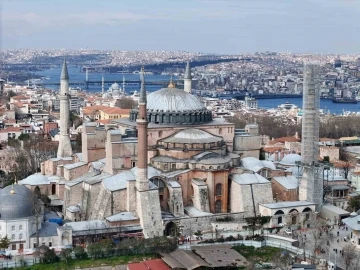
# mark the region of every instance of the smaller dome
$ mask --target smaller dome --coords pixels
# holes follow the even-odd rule
[[[110,88],[113,90],[119,90],[120,88],[119,84],[117,84],[116,82],[112,84]]]
[[[188,144],[195,143],[210,143],[219,142],[223,140],[221,137],[218,137],[207,132],[199,129],[184,129],[162,140],[163,142],[174,143],[190,143]]]
[[[354,217],[358,215],[356,212],[353,212],[349,215],[352,217]]]
[[[24,179],[25,180],[19,181],[19,184],[24,185],[41,185],[48,184],[49,182],[49,178],[44,175],[41,174],[41,173],[38,173],[31,175]]]
[[[280,162],[281,165],[288,165],[293,166],[291,165],[296,165],[296,161],[301,161],[301,156],[297,154],[287,154],[287,155],[283,157],[283,158]]]

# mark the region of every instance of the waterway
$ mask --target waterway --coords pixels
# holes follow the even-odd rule
[[[104,73],[104,80],[113,82],[111,83],[105,83],[105,91],[107,91],[111,85],[111,84],[117,82],[122,88],[123,75],[125,78],[125,80],[140,80],[140,74],[122,74],[108,73]],[[44,83],[58,83],[60,80],[61,68],[56,68],[37,72],[34,73],[47,78],[49,78],[44,80]],[[68,67],[69,76],[70,82],[84,82],[87,75],[83,72],[80,72],[79,68],[72,67]],[[170,81],[170,75],[145,75],[145,81]],[[101,81],[102,77],[102,73],[88,73],[88,81]],[[134,92],[135,90],[138,91],[140,86],[138,85],[126,85],[125,88],[127,93],[130,94]],[[101,84],[97,85],[89,85],[89,88],[85,91],[92,92],[101,92]],[[146,87],[147,91],[152,92],[157,90],[162,86],[152,85],[147,85]],[[57,90],[59,86],[46,86],[50,89]],[[177,77],[173,77],[174,81]]]
[[[357,104],[348,104],[334,103],[328,99],[320,99],[320,108],[329,113],[334,114],[341,114],[345,111],[356,112],[360,112],[360,102]],[[276,108],[281,104],[288,102],[302,108],[302,98],[289,98],[285,99],[258,99],[258,107],[267,109]],[[104,76],[105,81],[110,81],[119,83],[120,87],[124,76],[126,80],[139,80],[139,74],[111,74],[105,73]],[[58,69],[50,69],[38,72],[35,73],[49,79],[44,82],[59,82],[60,78],[61,69],[57,68]],[[81,72],[79,68],[71,67],[68,68],[70,81],[75,82],[83,82],[85,79],[85,73]],[[166,80],[170,81],[170,75],[146,75],[145,78],[148,81],[157,81]],[[89,81],[101,81],[102,74],[98,73],[89,73],[88,76]],[[129,94],[139,90],[140,85],[125,85],[126,91]],[[87,91],[90,92],[101,92],[101,85],[90,85]],[[151,85],[146,86],[147,91],[152,92],[160,89],[162,86]],[[105,91],[107,91],[111,84],[110,82],[109,84],[105,84]],[[48,88],[56,89],[58,86],[53,86]]]

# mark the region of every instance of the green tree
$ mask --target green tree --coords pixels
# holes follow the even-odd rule
[[[77,246],[73,249],[75,256],[75,258],[78,259],[87,259],[88,257],[88,256],[83,247],[79,246]]]
[[[358,212],[356,211],[360,210],[360,196],[359,196],[351,198],[348,202],[348,205],[347,210],[350,212],[355,211],[353,212]]]
[[[0,239],[0,249],[2,249],[3,250],[8,248],[10,243],[10,240],[7,236],[6,234],[4,237]]]
[[[102,255],[102,246],[98,243],[92,243],[87,246],[87,251],[90,257],[94,259],[97,258],[102,257],[103,253]]]
[[[18,138],[18,140],[23,141],[30,139],[30,135],[28,134],[22,133]]]
[[[71,262],[72,257],[71,256],[72,249],[68,248],[64,249],[62,249],[60,253],[60,256],[67,264],[70,260]]]
[[[99,243],[101,247],[102,252],[106,257],[111,256],[114,250],[114,246],[115,246],[112,240],[108,239],[103,239],[105,240],[100,241],[100,243]]]

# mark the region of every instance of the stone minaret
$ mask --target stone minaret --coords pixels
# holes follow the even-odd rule
[[[138,136],[138,166],[136,182],[136,195],[137,213],[140,219],[140,223],[143,229],[144,238],[150,238],[156,236],[163,236],[163,230],[161,213],[158,189],[150,184],[148,177],[148,157],[147,126],[148,124],[147,119],[146,94],[144,76],[144,71],[142,68],[141,79],[141,87],[139,101],[139,116],[136,121],[137,122]]]
[[[319,80],[320,66],[316,63],[308,62],[310,63],[305,63],[303,75],[304,79],[303,88],[303,106],[302,129],[301,155],[302,157],[303,175],[300,183],[299,192],[299,199],[316,203],[316,211],[320,211],[323,200],[323,185],[322,181],[323,167],[318,163],[319,149],[319,119],[320,97]]]
[[[125,77],[123,74],[123,78],[122,89],[124,95],[125,93]]]
[[[60,81],[60,96],[59,94],[60,102],[60,126],[59,143],[57,155],[58,158],[67,157],[72,157],[72,151],[69,134],[70,107],[69,104],[69,78],[66,61],[64,61],[61,74]]]
[[[190,67],[190,63],[188,60],[187,63],[184,75],[184,91],[190,93],[191,93],[192,86],[191,83],[192,85],[191,71]]]

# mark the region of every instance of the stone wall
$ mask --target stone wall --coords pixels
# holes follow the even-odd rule
[[[339,148],[334,146],[320,146],[319,149],[320,152],[319,155],[322,160],[325,156],[328,156],[330,160],[330,162],[335,162],[333,161],[339,160]]]
[[[273,198],[275,198],[279,201],[297,201],[298,199],[297,193],[297,189],[287,189],[282,185],[274,179],[271,180],[272,184]]]
[[[234,152],[238,154],[243,158],[246,157],[250,157],[259,158],[260,152],[260,135],[245,135],[247,136],[236,135],[234,138]]]

